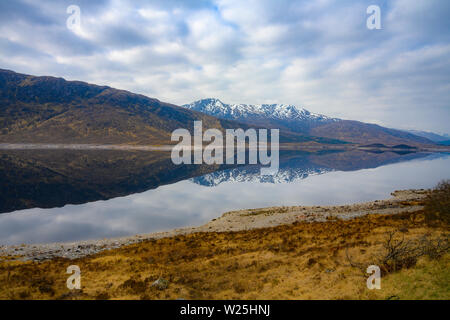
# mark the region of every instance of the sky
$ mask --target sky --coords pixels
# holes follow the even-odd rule
[[[323,0],[309,1],[263,0],[178,0],[39,0],[0,0],[0,68],[33,75],[50,75],[128,90],[179,105],[205,98],[218,98],[226,103],[276,103],[293,104],[328,116],[364,121],[401,129],[416,129],[450,134],[450,0]],[[377,5],[380,9],[381,29],[369,29],[367,7]],[[80,25],[66,24],[74,21],[74,11],[67,11],[72,4],[80,8]]]

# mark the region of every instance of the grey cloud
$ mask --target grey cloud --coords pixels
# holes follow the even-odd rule
[[[0,1],[0,21],[4,24],[14,22],[24,22],[35,25],[52,25],[56,23],[55,17],[48,15],[37,5],[25,2],[25,1],[18,0],[16,1]]]

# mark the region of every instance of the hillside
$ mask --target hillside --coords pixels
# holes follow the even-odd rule
[[[0,70],[0,141],[7,142],[52,142],[75,143],[137,143],[156,144],[169,141],[171,132],[177,128],[191,128],[194,120],[202,120],[205,127],[215,127],[220,129],[226,127],[233,127],[230,123],[199,113],[183,109],[173,105],[127,91],[114,89],[106,86],[99,86],[77,81],[67,81],[61,78],[47,77],[37,77],[21,74],[6,70]]]
[[[314,128],[309,131],[310,134],[326,138],[331,137],[338,139],[341,139],[355,143],[381,143],[390,146],[401,144],[415,145],[426,144],[434,144],[433,142],[423,137],[420,137],[410,133],[399,130],[383,127],[375,124],[365,123],[357,121],[345,120],[326,124]]]
[[[120,143],[153,145],[158,144],[169,144],[172,131],[179,128],[193,129],[193,121],[202,120],[204,129],[216,128],[222,131],[228,128],[249,128],[245,124],[213,117],[200,112],[190,110],[152,98],[122,90],[75,81],[69,81],[59,78],[45,76],[37,77],[0,69],[0,142],[19,143],[23,142],[54,143]],[[280,142],[296,142],[341,143],[333,138],[313,137],[285,130],[280,133]]]

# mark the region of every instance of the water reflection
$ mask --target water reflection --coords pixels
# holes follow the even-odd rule
[[[394,189],[431,187],[441,179],[450,177],[450,157],[446,154],[396,154],[391,152],[375,154],[361,151],[312,153],[284,152],[280,158],[280,170],[277,176],[268,179],[259,177],[259,168],[255,166],[232,167],[218,166],[200,166],[174,167],[167,154],[143,152],[76,152],[39,153],[35,151],[0,154],[2,195],[0,204],[3,212],[20,207],[29,209],[0,214],[0,244],[65,241],[121,236],[164,230],[203,223],[229,210],[281,205],[341,204],[385,198]],[[35,206],[44,207],[65,206],[61,208],[40,209]]]
[[[408,152],[404,153],[382,152],[371,152],[356,150],[344,152],[340,151],[328,151],[316,153],[297,152],[287,151],[281,153],[280,164],[278,172],[274,175],[270,176],[264,176],[260,174],[259,166],[251,165],[221,170],[216,171],[202,176],[190,179],[195,183],[206,186],[216,186],[224,182],[247,182],[270,183],[288,183],[308,178],[313,175],[318,175],[338,170],[343,171],[352,171],[362,169],[373,168],[387,164],[421,158],[429,156],[429,154]]]

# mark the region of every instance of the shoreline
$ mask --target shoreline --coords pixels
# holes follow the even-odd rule
[[[73,144],[51,143],[47,144],[43,143],[0,143],[0,150],[59,150],[63,149],[70,150],[103,150],[140,151],[171,151],[173,146],[169,145],[138,145],[122,144],[124,145],[116,144]]]
[[[253,209],[245,209],[223,213],[221,216],[199,226],[179,228],[165,231],[122,237],[61,243],[6,245],[0,245],[0,260],[40,261],[58,258],[76,259],[88,256],[107,250],[115,249],[125,246],[145,241],[166,238],[200,232],[231,232],[267,228],[296,223],[326,222],[332,220],[347,220],[371,214],[387,215],[413,212],[423,209],[421,202],[429,190],[422,189],[412,190],[394,190],[391,198],[347,205],[333,206],[290,206],[272,207]]]
[[[165,144],[148,145],[134,144],[111,144],[89,143],[75,143],[71,144],[59,143],[14,143],[0,142],[0,150],[107,150],[130,151],[171,151],[175,145]],[[404,149],[405,148],[385,147],[369,147],[356,144],[351,145],[341,144],[332,145],[328,144],[320,145],[296,143],[279,143],[279,150],[298,150],[317,150],[321,151],[326,150],[347,150],[375,151],[392,152],[403,152],[407,151],[412,152],[429,152],[433,153],[438,152],[450,152],[450,147],[442,145],[443,146],[423,146]],[[192,145],[192,149],[194,150],[197,148]],[[204,149],[205,145],[202,145],[202,149]]]

